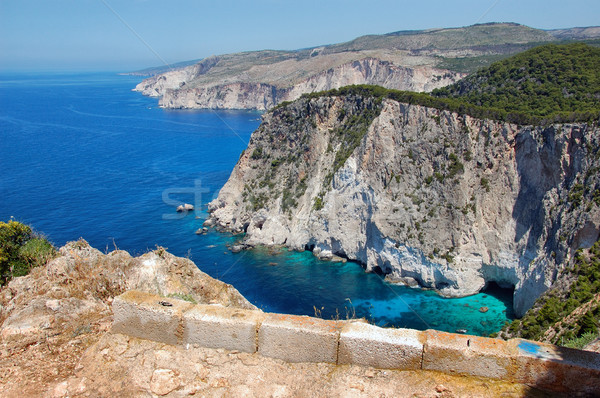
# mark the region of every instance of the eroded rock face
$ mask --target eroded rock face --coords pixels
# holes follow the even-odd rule
[[[197,80],[217,64],[204,61],[195,65],[169,72],[146,79],[137,85],[135,90],[149,96],[160,97],[159,103],[160,107],[195,109],[203,108],[216,109],[250,109],[267,110],[284,101],[291,101],[299,98],[302,94],[328,90],[354,84],[372,84],[400,90],[419,91],[428,91],[454,83],[465,75],[459,73],[442,70],[427,66],[409,67],[397,65],[391,62],[369,57],[337,65],[333,62],[332,67],[303,76],[299,76],[288,82],[286,74],[278,77],[275,71],[269,73],[266,66],[257,65],[252,68],[253,73],[245,72],[229,77],[224,80]],[[283,69],[291,67],[283,62],[268,67]],[[295,67],[302,69],[300,61]],[[265,71],[258,73],[256,69]]]
[[[235,231],[247,231],[247,244],[283,244],[296,249],[309,249],[321,257],[337,255],[361,262],[369,271],[378,268],[399,280],[416,281],[422,286],[436,289],[445,296],[461,296],[476,293],[491,281],[507,287],[515,286],[515,311],[522,315],[555,279],[557,274],[577,248],[588,246],[598,239],[600,220],[599,180],[597,174],[598,128],[583,124],[525,127],[474,118],[420,106],[348,96],[304,99],[267,114],[219,195],[209,206],[213,221],[221,227]],[[352,139],[357,135],[359,140],[353,148]]]

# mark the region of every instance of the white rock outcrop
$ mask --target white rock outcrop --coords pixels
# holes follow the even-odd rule
[[[598,128],[584,124],[522,127],[389,100],[378,101],[357,96],[304,99],[266,114],[219,196],[209,206],[214,224],[231,231],[246,231],[246,244],[283,244],[296,249],[310,249],[322,259],[336,255],[360,262],[369,270],[379,269],[399,280],[435,289],[445,296],[462,296],[476,293],[492,282],[515,289],[514,304],[517,314],[523,314],[555,279],[557,274],[577,248],[590,245],[597,240],[600,229],[600,200],[593,200],[594,191],[600,196],[597,172]],[[359,137],[354,148],[351,143],[353,130]]]
[[[146,79],[137,85],[135,90],[147,96],[160,97],[159,104],[163,108],[207,109],[250,109],[267,110],[284,101],[291,101],[299,98],[302,94],[328,90],[354,84],[363,84],[380,85],[387,88],[414,91],[428,91],[454,83],[465,75],[427,66],[409,67],[397,65],[391,62],[369,57],[344,63],[306,76],[290,79],[285,75],[273,77],[263,70],[256,78],[249,71],[223,79],[212,80],[203,78],[210,69],[218,63],[218,57],[213,57],[198,64],[168,72]],[[265,66],[256,66],[251,69],[265,69]],[[284,68],[281,64],[276,64],[272,68]],[[300,63],[296,68],[303,67]],[[285,68],[290,68],[286,63]]]

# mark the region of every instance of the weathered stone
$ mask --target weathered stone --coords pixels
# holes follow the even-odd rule
[[[191,303],[171,298],[165,299],[155,295],[134,291],[129,291],[115,298],[113,304],[114,320],[112,330],[116,333],[123,333],[132,336],[175,345],[182,342],[183,332],[183,312],[192,307]]]
[[[233,245],[230,249],[230,251],[234,253],[238,253],[246,249],[246,246],[244,245]]]
[[[179,382],[177,381],[175,373],[170,369],[157,369],[152,373],[152,378],[150,384],[150,390],[155,394],[161,396],[166,395],[176,389],[180,386]]]
[[[185,212],[194,210],[194,206],[186,203],[187,204],[179,205],[176,209],[176,211],[179,212]]]
[[[431,330],[425,332],[426,340],[423,355],[423,369],[435,370],[453,374],[466,374],[497,379],[509,379],[511,375],[512,364],[514,353],[504,340],[448,333]]]
[[[424,339],[421,332],[409,329],[386,329],[361,322],[348,322],[343,325],[340,335],[338,364],[355,364],[377,368],[398,369],[420,369],[422,365],[423,345]]]
[[[230,350],[253,353],[257,351],[257,336],[259,325],[266,315],[260,311],[255,311],[212,305],[198,305],[184,314],[184,333],[183,342],[210,348],[222,348]]]
[[[596,396],[600,394],[600,355],[595,353],[520,339],[514,339],[506,343],[511,346],[514,353],[514,372],[511,378],[517,381],[551,391],[560,392],[578,392]]]
[[[280,359],[290,362],[316,362],[337,363],[337,350],[341,323],[311,317],[279,314],[268,314],[260,327],[258,335],[258,352],[262,355]]]

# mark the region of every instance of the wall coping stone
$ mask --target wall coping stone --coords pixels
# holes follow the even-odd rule
[[[322,362],[342,365],[351,364],[386,369],[422,369],[490,378],[531,385],[553,392],[600,394],[600,354],[520,339],[504,340],[450,333],[432,330],[420,331],[409,329],[387,329],[366,323],[362,320],[345,321],[325,320],[314,317],[268,313],[218,305],[194,304],[174,298],[166,298],[138,291],[128,291],[113,300],[113,332],[174,345],[196,344],[209,348],[218,348],[254,353],[291,362]]]

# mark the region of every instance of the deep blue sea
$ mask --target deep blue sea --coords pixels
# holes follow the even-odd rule
[[[109,251],[117,247],[138,255],[162,245],[175,255],[190,257],[201,270],[234,286],[254,304],[266,311],[314,315],[316,310],[325,319],[350,314],[367,318],[379,325],[450,331],[466,329],[469,334],[484,335],[498,331],[512,315],[511,292],[499,289],[460,299],[443,299],[431,291],[417,290],[385,283],[380,276],[367,273],[357,264],[319,261],[309,253],[262,249],[233,254],[226,247],[240,237],[210,231],[207,235],[195,235],[206,216],[205,206],[197,213],[178,218],[173,204],[179,201],[208,203],[224,184],[253,131],[260,124],[260,113],[251,111],[192,111],[159,109],[156,100],[131,91],[141,78],[111,74],[55,75],[1,75],[0,81],[0,220],[14,219],[31,224],[58,246],[81,237],[100,250]],[[478,310],[483,306],[490,308],[485,314]]]

